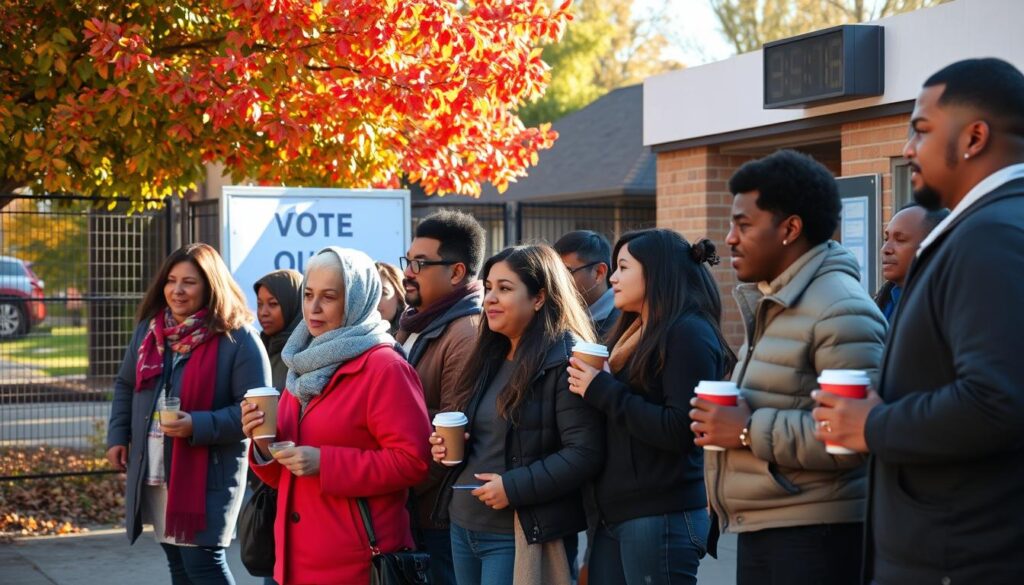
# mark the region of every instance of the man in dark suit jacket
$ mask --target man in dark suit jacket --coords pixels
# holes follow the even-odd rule
[[[858,402],[818,391],[817,435],[871,454],[865,580],[882,585],[915,583],[992,585],[1024,582],[1024,367],[1019,350],[1024,329],[1024,159],[1024,75],[1010,64],[996,59],[973,59],[952,64],[927,80],[912,113],[910,138],[903,152],[911,163],[916,200],[927,208],[948,207],[953,211],[922,243],[890,331],[877,394]]]

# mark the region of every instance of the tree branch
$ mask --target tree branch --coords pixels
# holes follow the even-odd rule
[[[226,40],[226,35],[174,45],[155,47],[151,53],[155,56],[167,56],[198,49],[207,49],[215,46]]]

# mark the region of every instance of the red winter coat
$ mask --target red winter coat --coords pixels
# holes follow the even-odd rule
[[[414,546],[405,504],[409,488],[424,480],[428,471],[430,427],[417,372],[389,346],[379,345],[342,365],[320,395],[309,402],[300,422],[298,400],[287,391],[280,402],[277,425],[277,441],[292,440],[298,445],[320,448],[320,475],[296,477],[275,461],[259,467],[249,454],[252,467],[259,478],[279,490],[275,527],[276,549],[275,581],[283,585],[368,583],[371,552],[355,498],[368,498],[380,549],[386,552]]]

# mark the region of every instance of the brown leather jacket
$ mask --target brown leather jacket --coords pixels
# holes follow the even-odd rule
[[[423,387],[425,399],[431,421],[437,412],[455,409],[461,397],[457,395],[462,375],[475,349],[481,315],[478,310],[475,314],[465,314],[445,323],[445,315],[421,333],[413,346],[412,357],[416,358],[412,364],[419,375]],[[448,527],[430,522],[430,515],[447,468],[432,463],[428,479],[415,487],[418,528],[423,529],[443,529]],[[396,336],[397,341],[404,344],[410,336],[406,331],[399,331]],[[427,344],[417,349],[415,344]],[[480,306],[478,297],[476,308]]]

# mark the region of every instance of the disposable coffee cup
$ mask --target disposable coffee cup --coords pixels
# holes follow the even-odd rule
[[[276,437],[276,419],[279,397],[279,393],[274,387],[260,387],[251,389],[246,393],[244,397],[246,401],[257,405],[257,410],[264,412],[264,422],[254,429],[253,434],[253,439],[270,439]]]
[[[823,370],[817,381],[821,389],[845,398],[856,399],[865,399],[867,395],[867,390],[870,383],[870,379],[866,372],[859,370]],[[856,452],[844,447],[826,441],[826,451],[831,454],[855,454]]]
[[[465,451],[465,429],[469,419],[461,412],[442,412],[434,416],[433,423],[436,433],[443,438],[446,449],[446,458],[440,462],[447,466],[454,466],[462,463]]]
[[[602,370],[609,356],[608,350],[606,346],[594,343],[584,342],[578,342],[573,347],[573,356],[580,360],[597,369]]]
[[[168,397],[159,399],[157,406],[160,423],[166,423],[175,421],[180,418],[180,398],[174,397]]]
[[[737,406],[740,393],[738,388],[733,382],[713,381],[700,381],[698,385],[695,389],[695,394],[700,398],[719,405],[728,406]],[[724,448],[716,445],[705,445],[703,449],[711,451],[724,451]]]

